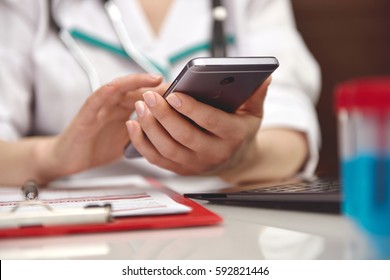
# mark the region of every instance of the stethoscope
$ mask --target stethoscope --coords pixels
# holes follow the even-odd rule
[[[55,19],[52,12],[51,1],[49,1],[49,11],[51,24],[66,47],[86,74],[91,88],[94,92],[101,84],[97,71],[85,53],[79,45],[76,39],[82,40],[94,45],[127,57],[132,59],[143,71],[150,73],[157,73],[161,74],[169,80],[167,72],[161,67],[154,63],[149,59],[139,50],[135,47],[125,27],[120,10],[112,0],[101,0],[115,32],[122,46],[116,47],[79,31],[61,28]],[[233,38],[225,38],[224,26],[224,22],[227,17],[227,10],[223,5],[221,0],[212,0],[211,5],[213,22],[212,27],[212,38],[209,47],[212,57],[222,57],[226,56],[226,44],[233,41]],[[203,46],[197,46],[190,50],[183,52],[175,57],[177,59],[189,54],[194,51]]]

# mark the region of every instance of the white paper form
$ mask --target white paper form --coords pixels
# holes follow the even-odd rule
[[[38,200],[49,205],[53,210],[83,208],[87,206],[101,206],[107,204],[111,204],[111,212],[113,217],[128,216],[151,215],[158,215],[187,213],[191,211],[190,207],[178,203],[161,191],[152,186],[148,181],[141,177],[128,177],[114,181],[106,178],[87,181],[76,181],[69,183],[58,183],[53,187],[39,189],[39,193]],[[13,187],[4,187],[0,189],[0,213],[10,212],[18,202],[26,200],[20,189]],[[42,206],[32,205],[24,206],[17,211],[42,211]]]

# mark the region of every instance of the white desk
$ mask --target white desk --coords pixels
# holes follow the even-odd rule
[[[223,217],[224,222],[217,226],[156,230],[131,231],[33,238],[0,239],[0,259],[171,259],[309,259],[343,259],[360,258],[360,250],[353,237],[354,233],[347,220],[343,216],[337,215],[309,213],[244,207],[204,204],[210,209]],[[183,190],[183,181],[168,180],[166,184],[177,190]],[[197,185],[197,180],[191,182]],[[185,186],[186,191],[191,189]]]

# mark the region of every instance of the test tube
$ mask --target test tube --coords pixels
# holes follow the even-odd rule
[[[339,85],[336,89],[336,107],[339,125],[339,144],[341,171],[343,190],[343,213],[352,219],[358,226],[371,233],[390,236],[390,77],[382,77],[380,78],[368,78],[349,81]]]

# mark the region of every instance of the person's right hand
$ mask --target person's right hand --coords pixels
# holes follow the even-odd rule
[[[142,93],[149,89],[153,89],[158,92],[162,93],[167,85],[161,83],[163,77],[146,74],[138,74],[119,78],[101,87],[92,94],[86,101],[76,116],[64,132],[43,142],[39,149],[39,161],[38,159],[39,169],[38,180],[45,183],[61,176],[72,174],[78,172],[107,163],[111,162],[122,156],[124,147],[129,140],[125,123],[129,118],[130,114],[134,111],[134,103],[138,100],[142,99]]]

